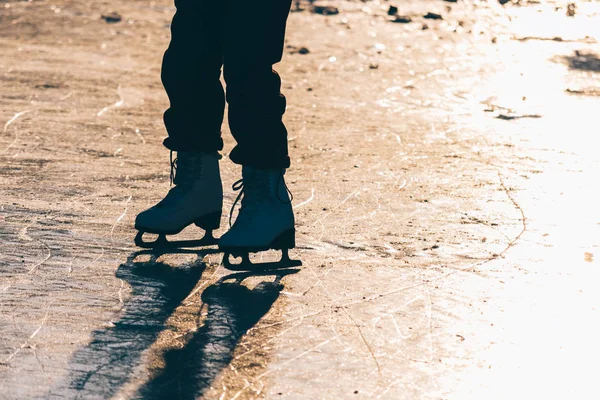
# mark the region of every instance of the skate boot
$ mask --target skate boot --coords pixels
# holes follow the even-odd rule
[[[242,171],[243,178],[233,185],[234,190],[241,190],[231,210],[230,221],[236,204],[241,199],[241,208],[235,222],[229,231],[219,239],[219,249],[224,252],[224,265],[228,268],[234,270],[247,270],[284,268],[302,265],[299,260],[290,260],[288,250],[295,247],[295,238],[294,217],[289,192],[284,180],[284,170],[278,169],[258,169],[245,166]],[[282,250],[282,258],[280,262],[272,263],[265,263],[253,265],[250,261],[249,254],[271,250]],[[242,263],[233,265],[229,260],[230,256],[242,258]]]
[[[218,242],[213,236],[212,230],[219,228],[222,210],[223,192],[219,168],[219,160],[220,156],[216,153],[212,154],[181,151],[177,153],[177,159],[171,162],[171,180],[175,185],[163,200],[154,206],[138,215],[134,227],[139,231],[135,239],[136,245],[145,248],[191,247],[213,245]],[[166,239],[166,235],[173,235],[178,233],[193,223],[207,232],[201,240],[191,240],[170,242]],[[158,239],[152,242],[144,242],[143,237],[144,233],[159,234]]]

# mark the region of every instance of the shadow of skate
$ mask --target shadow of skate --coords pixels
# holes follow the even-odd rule
[[[282,277],[299,272],[296,268],[281,271],[236,273],[224,277],[214,284],[204,290],[200,297],[208,309],[206,318],[183,348],[167,351],[164,355],[164,368],[156,373],[154,377],[141,388],[138,393],[139,398],[148,399],[195,399],[202,396],[222,370],[229,365],[233,358],[234,351],[240,339],[251,328],[267,313],[278,298],[283,287]],[[242,284],[245,279],[252,276],[275,276],[275,280],[265,280],[251,289]]]
[[[115,396],[128,382],[144,380],[146,375],[142,358],[145,351],[151,348],[165,327],[167,320],[196,287],[205,269],[203,258],[205,254],[218,252],[214,250],[173,249],[160,251],[146,250],[132,253],[116,272],[116,277],[128,283],[131,287],[130,297],[124,301],[122,315],[111,325],[93,332],[90,343],[76,351],[69,362],[69,371],[66,380],[53,387],[46,398],[106,399]],[[276,271],[237,273],[225,276],[199,294],[207,312],[205,319],[195,318],[197,326],[185,341],[184,347],[164,352],[158,367],[153,365],[152,378],[140,388],[134,398],[155,399],[194,399],[202,395],[218,375],[232,360],[234,351],[241,337],[267,313],[278,298],[283,287],[281,279],[300,270],[294,269]],[[158,260],[162,254],[190,254],[196,256],[195,260],[174,268]],[[251,289],[243,285],[243,280],[253,276],[271,276]],[[148,261],[136,261],[141,256],[150,256]]]
[[[165,322],[182,301],[189,295],[199,281],[205,268],[202,260],[207,251],[181,250],[170,250],[168,253],[187,254],[197,255],[194,260],[176,268],[157,261],[158,257],[166,252],[139,251],[131,254],[126,262],[120,265],[115,276],[131,285],[131,295],[123,305],[123,313],[113,325],[93,332],[91,342],[74,353],[69,364],[69,374],[66,381],[51,390],[49,397],[72,398],[112,398],[130,378],[133,371],[141,362],[142,353],[153,344],[164,327]],[[139,262],[135,259],[143,255],[150,255],[150,261]]]

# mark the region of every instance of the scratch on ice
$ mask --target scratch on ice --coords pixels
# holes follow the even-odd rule
[[[7,364],[23,349],[28,346],[29,342],[40,332],[42,328],[45,324],[48,318],[50,306],[54,303],[52,301],[48,306],[46,313],[44,317],[41,322],[40,326],[17,348],[11,355],[4,360],[0,362],[0,364]]]
[[[10,119],[8,120],[4,126],[3,131],[4,135],[8,130],[11,124],[12,124],[18,119],[22,116],[32,111],[33,110],[26,110],[17,113]],[[3,152],[4,153],[5,153],[17,142],[18,138],[18,132],[17,132],[13,141]]]
[[[126,103],[122,95],[121,91],[121,87],[120,86],[116,89],[120,99],[115,103],[105,107],[97,113],[98,118],[99,117],[106,113],[108,111],[114,108],[117,108],[122,106]]]
[[[123,213],[119,216],[113,225],[111,229],[110,236],[112,241],[114,231],[117,225],[126,215],[128,210],[128,206],[132,198],[132,196],[129,196],[129,197],[125,203],[125,209]]]

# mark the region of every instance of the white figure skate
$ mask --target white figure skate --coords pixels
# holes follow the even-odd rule
[[[242,171],[243,179],[233,185],[234,190],[242,190],[233,206],[242,198],[240,211],[235,222],[229,231],[219,239],[219,249],[225,253],[223,260],[225,266],[232,270],[246,270],[287,268],[302,265],[301,261],[289,259],[289,249],[295,248],[295,238],[294,217],[288,190],[284,180],[284,170],[278,169],[263,170],[245,166]],[[252,264],[249,257],[249,253],[256,253],[271,250],[282,250],[281,261],[273,263]],[[242,257],[242,262],[238,264],[230,263],[229,256]]]
[[[171,163],[171,173],[172,181],[175,185],[163,200],[154,206],[138,215],[134,227],[139,231],[135,239],[136,245],[145,248],[192,247],[213,245],[217,243],[212,231],[219,228],[222,213],[223,191],[219,167],[219,154],[197,153],[181,151],[177,155],[177,159]],[[169,242],[165,235],[176,235],[192,223],[205,230],[205,236],[199,240],[190,240]],[[159,235],[155,241],[147,242],[142,239],[145,232]]]

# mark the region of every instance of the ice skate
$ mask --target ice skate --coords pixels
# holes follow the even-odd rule
[[[263,270],[293,267],[302,265],[301,261],[289,259],[289,249],[295,248],[295,238],[294,217],[289,194],[284,179],[284,170],[278,169],[263,170],[250,167],[243,167],[242,175],[243,179],[234,184],[234,190],[241,190],[236,202],[241,198],[241,208],[237,218],[231,229],[219,239],[219,249],[225,253],[223,260],[225,266],[232,270]],[[251,263],[249,254],[272,250],[282,250],[282,258],[279,262],[255,264]],[[230,260],[230,256],[241,257],[242,261],[238,264],[233,264]]]
[[[217,243],[212,231],[220,227],[223,197],[223,191],[219,168],[219,154],[197,153],[181,151],[177,155],[177,159],[171,162],[171,173],[172,181],[175,185],[163,200],[154,206],[138,215],[134,227],[139,231],[135,239],[136,245],[143,248],[164,248],[209,246]],[[176,235],[192,223],[206,231],[204,236],[201,240],[168,241],[166,235]],[[144,241],[143,237],[145,233],[158,234],[158,239],[149,242]]]

